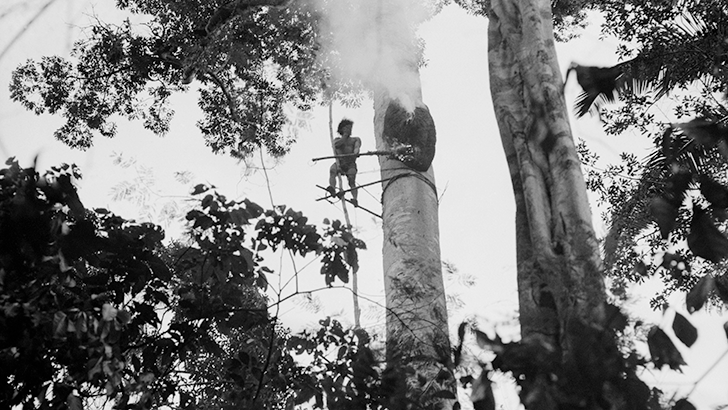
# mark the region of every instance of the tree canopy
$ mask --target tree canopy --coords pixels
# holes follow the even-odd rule
[[[46,112],[61,115],[67,122],[54,133],[56,138],[72,147],[85,149],[91,146],[96,135],[111,137],[116,135],[114,116],[143,121],[144,127],[158,134],[167,134],[174,109],[169,104],[170,96],[200,84],[199,104],[204,116],[197,124],[206,141],[214,152],[226,152],[242,158],[262,144],[273,156],[286,153],[291,141],[280,136],[286,120],[283,110],[285,103],[303,109],[309,108],[326,84],[326,76],[316,56],[319,41],[314,9],[297,2],[280,7],[280,1],[237,0],[228,4],[213,0],[201,2],[143,1],[118,1],[117,6],[132,13],[140,23],[132,24],[130,18],[118,26],[98,21],[91,28],[87,38],[76,43],[70,61],[56,56],[45,57],[38,61],[29,61],[15,71],[11,86],[11,98],[38,114]]]

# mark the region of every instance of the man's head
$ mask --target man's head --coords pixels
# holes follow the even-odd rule
[[[350,136],[353,124],[353,121],[352,121],[348,119],[342,119],[338,126],[337,131],[341,136],[346,137]]]

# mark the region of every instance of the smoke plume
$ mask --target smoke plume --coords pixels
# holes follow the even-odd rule
[[[330,68],[333,82],[340,84],[344,83],[359,82],[369,90],[388,93],[390,97],[399,101],[408,111],[412,111],[421,100],[418,67],[422,59],[423,45],[416,32],[419,25],[434,15],[437,9],[435,0],[312,0],[322,17],[319,29],[322,41],[320,57],[324,65]]]

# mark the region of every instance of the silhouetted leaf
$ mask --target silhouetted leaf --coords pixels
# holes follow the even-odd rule
[[[253,217],[251,218],[256,218],[258,217],[263,213],[264,209],[255,203],[252,202],[247,199],[246,198],[243,202],[245,203],[247,211]]]
[[[700,206],[694,205],[693,210],[693,215],[690,226],[690,231],[687,237],[688,248],[696,255],[712,262],[716,263],[728,256],[728,239],[718,229],[713,223],[709,215]]]
[[[454,353],[454,365],[457,366],[459,365],[462,357],[462,349],[463,345],[461,340],[459,344],[456,347]]]
[[[635,264],[634,271],[640,275],[641,276],[648,276],[648,267],[644,262],[640,260]]]
[[[681,314],[676,312],[675,316],[673,320],[672,328],[675,334],[680,341],[688,347],[690,347],[694,344],[697,339],[698,333],[696,328]]]
[[[608,67],[600,67],[573,65],[567,73],[567,80],[569,74],[572,70],[576,72],[577,80],[583,91],[577,98],[575,105],[575,109],[578,117],[583,116],[593,108],[599,109],[599,104],[603,101],[611,102],[615,100],[616,91],[623,81],[620,77],[622,76],[622,69],[620,66]]]
[[[606,322],[608,328],[616,330],[623,330],[626,326],[628,322],[627,318],[617,306],[605,302],[605,312],[607,320]]]
[[[665,332],[657,326],[653,326],[648,333],[647,341],[652,361],[658,369],[662,368],[664,365],[668,365],[672,370],[679,370],[680,366],[686,364],[683,359],[680,353]]]
[[[687,171],[680,171],[672,174],[668,179],[664,189],[664,194],[665,198],[678,208],[682,205],[688,188],[693,179],[692,173]]]
[[[199,184],[195,186],[191,194],[192,195],[198,195],[209,190],[209,187],[207,185],[203,184]]]
[[[128,311],[121,309],[117,311],[117,318],[121,324],[125,325],[129,323],[131,320],[131,315]]]
[[[728,188],[715,181],[707,175],[704,174],[699,177],[700,187],[700,192],[713,207],[723,209],[728,208]]]
[[[685,398],[678,400],[673,407],[672,410],[696,410],[696,407],[690,402]]]
[[[707,275],[700,279],[686,295],[686,303],[688,312],[692,314],[696,311],[701,309],[707,300],[710,293],[714,288],[714,277]]]
[[[725,334],[726,332],[726,336],[728,339],[728,321],[726,322],[725,322],[723,326],[724,330]]]
[[[463,322],[459,325],[458,330],[458,339],[461,343],[464,338],[465,331],[467,324],[466,322]]]
[[[678,207],[673,204],[662,196],[655,196],[650,202],[649,209],[650,213],[657,224],[663,239],[667,239],[670,233],[675,228],[675,221],[678,214]]]
[[[722,275],[714,278],[714,287],[717,294],[724,303],[728,304],[728,276]]]
[[[674,161],[677,154],[678,149],[675,148],[674,140],[672,135],[673,131],[673,127],[667,127],[663,133],[661,139],[660,149],[664,158],[664,164],[670,164]]]
[[[632,373],[627,375],[626,379],[624,381],[625,397],[627,401],[627,408],[636,409],[644,409],[649,408],[647,405],[650,399],[651,394],[650,389],[643,381],[638,378],[635,374]]]

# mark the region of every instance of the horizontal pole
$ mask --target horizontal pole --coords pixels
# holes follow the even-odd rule
[[[394,154],[390,151],[369,151],[371,152],[359,153],[339,154],[337,155],[320,157],[311,159],[313,162],[326,159],[346,158],[349,157],[355,157],[371,155],[390,155]]]

